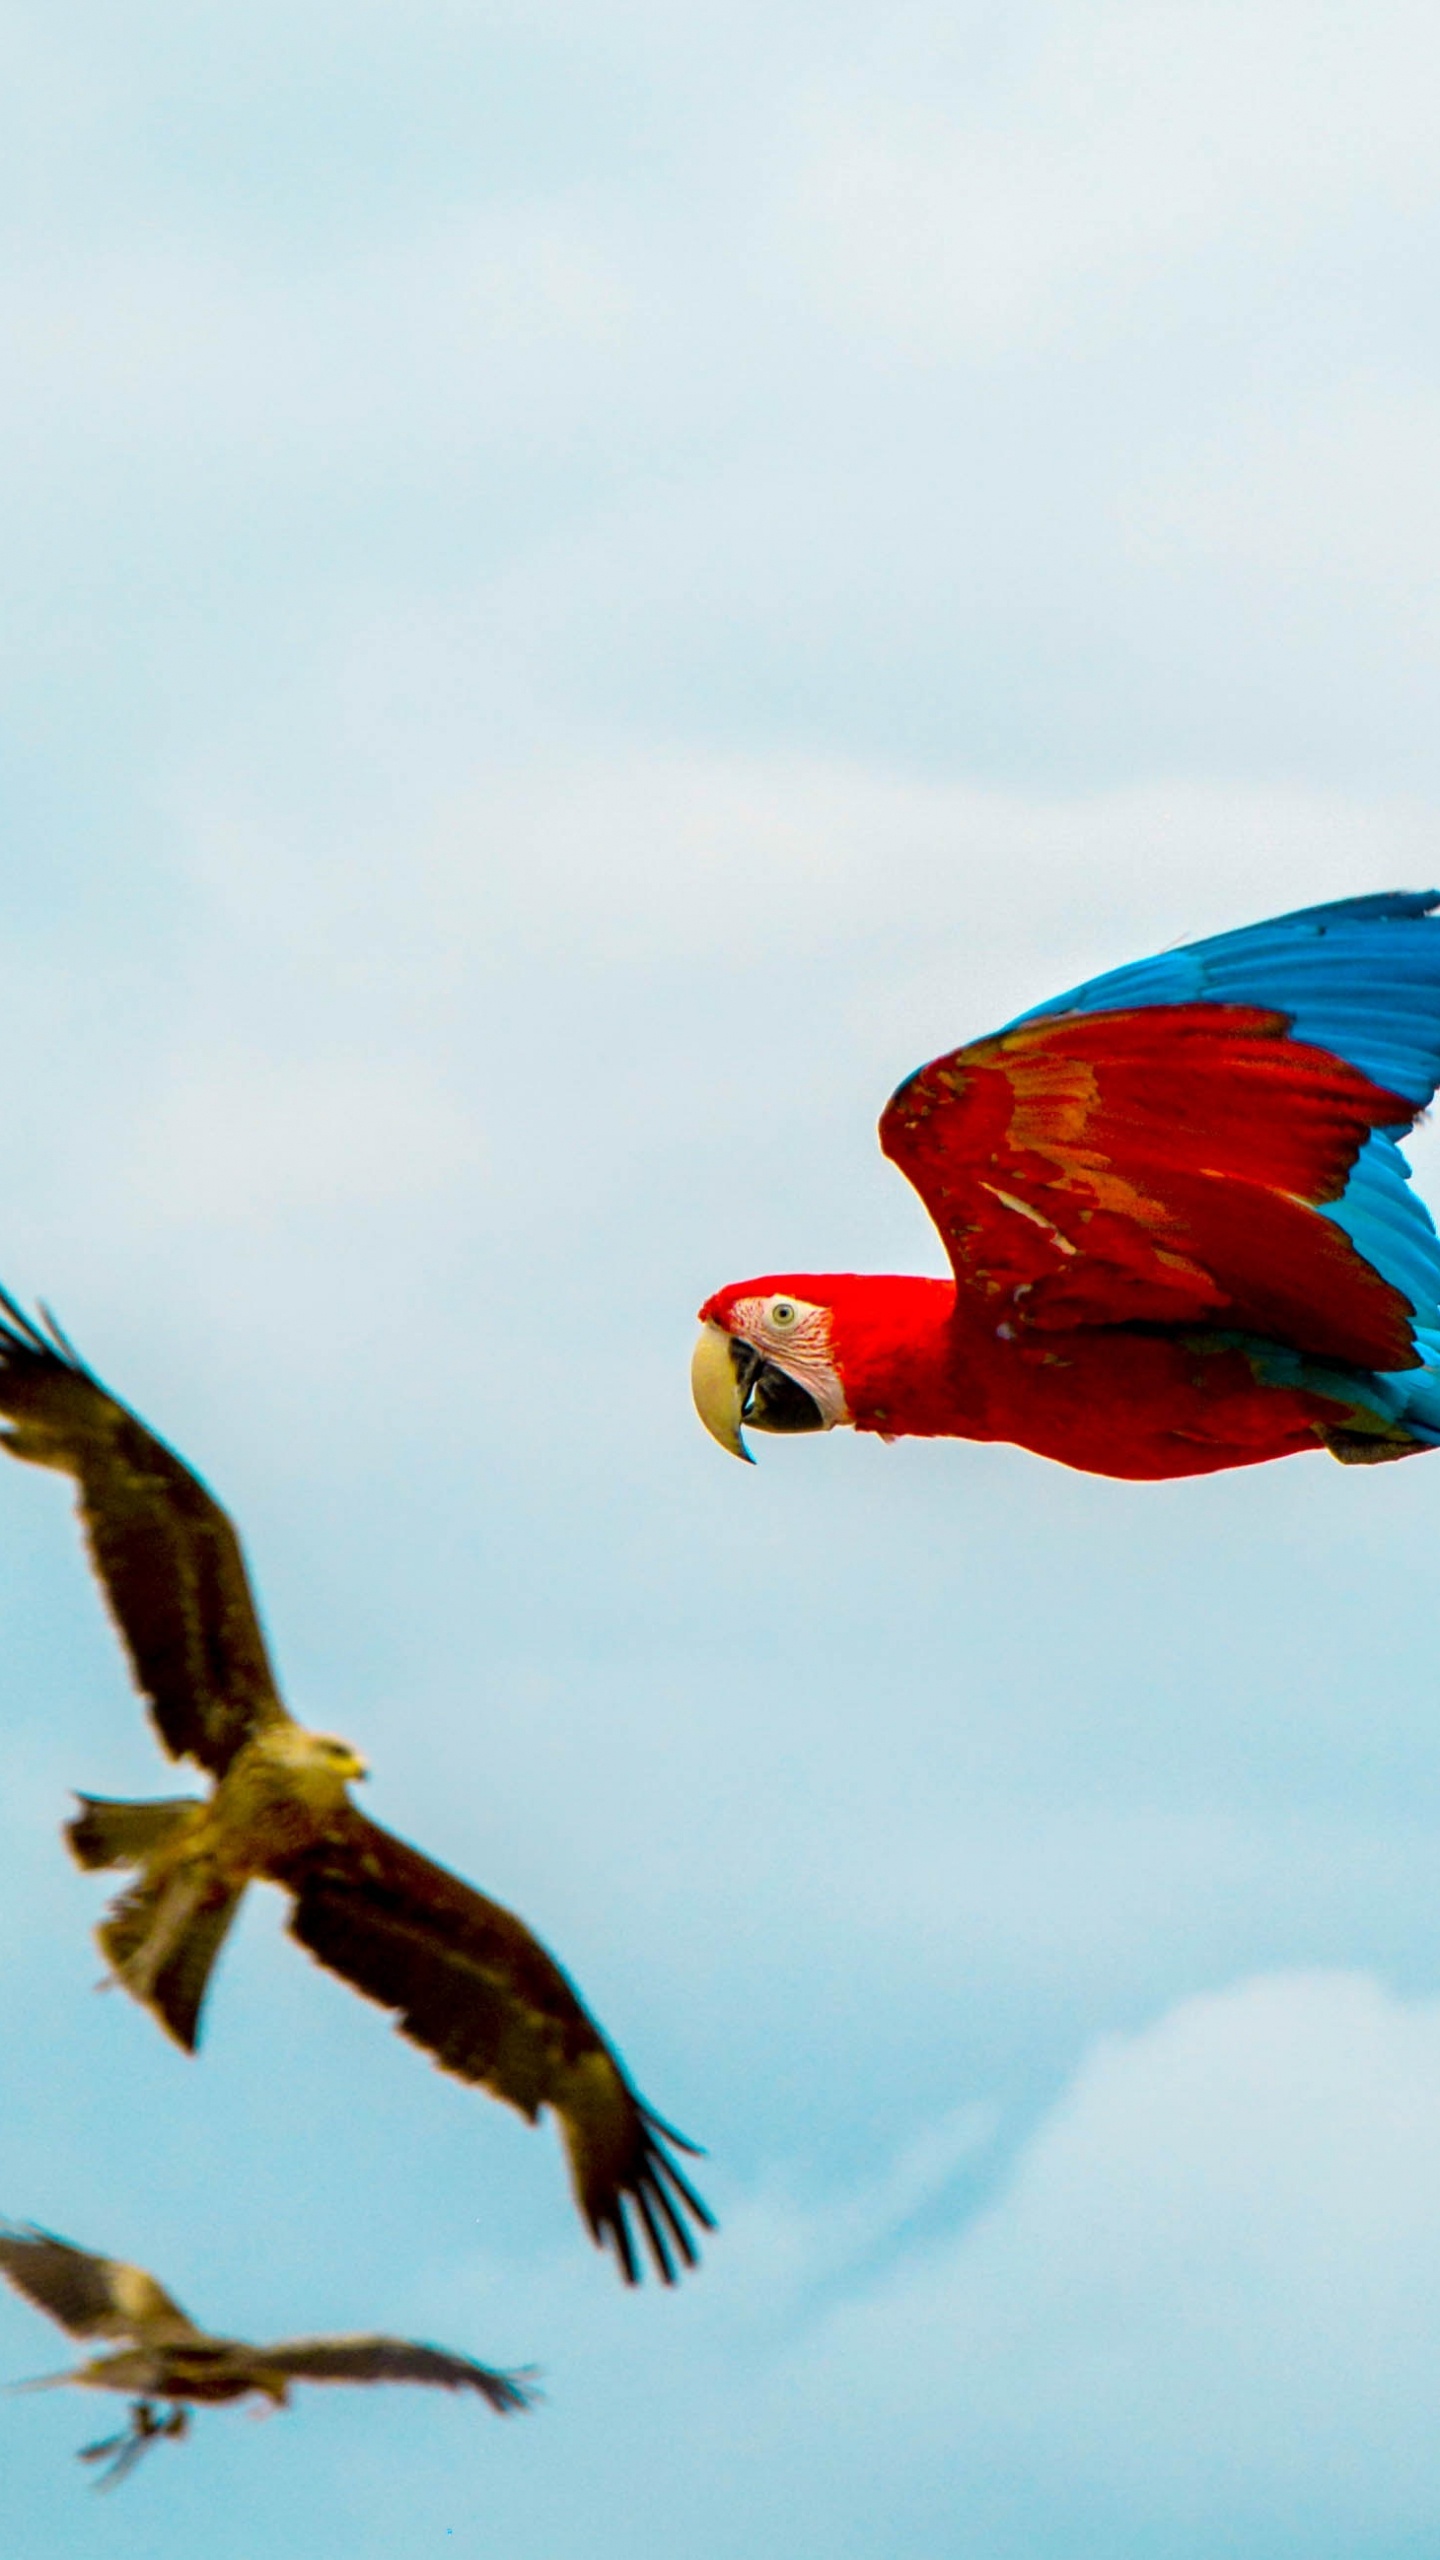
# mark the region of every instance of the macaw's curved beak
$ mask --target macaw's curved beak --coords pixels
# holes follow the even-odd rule
[[[738,1458],[754,1463],[742,1435],[742,1424],[769,1432],[800,1433],[824,1428],[820,1407],[807,1389],[745,1339],[730,1335],[711,1319],[704,1324],[692,1358],[691,1377],[693,1400],[702,1423],[719,1444]]]
[[[750,1345],[728,1334],[709,1319],[703,1325],[694,1350],[691,1367],[692,1394],[697,1413],[708,1432],[724,1448],[741,1460],[754,1463],[740,1431],[749,1385],[760,1358]]]

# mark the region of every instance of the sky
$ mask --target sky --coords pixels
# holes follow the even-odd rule
[[[545,2406],[509,2426],[436,2395],[315,2393],[263,2424],[220,2411],[98,2503],[71,2457],[119,2404],[0,2396],[0,2538],[9,2560],[422,2560],[755,2560],[1431,2560],[1440,2546],[1440,1803],[1434,1590],[1440,1466],[1344,1471],[1320,1457],[1183,1485],[1108,1484],[1004,1448],[774,1441],[742,1472],[700,1433],[685,1376],[699,1300],[756,1269],[941,1269],[939,1242],[873,1138],[883,1099],[918,1062],[1101,968],[1293,905],[1440,875],[1440,29],[1419,0],[1011,0],[1011,6],[404,0],[49,6],[0,7],[0,1279],[53,1305],[95,1367],[200,1468],[240,1520],[291,1707],[366,1751],[370,1811],[519,1910],[574,1974],[650,2100],[698,2140],[721,2227],[693,2281],[628,2296],[577,2225],[555,2139],[444,2077],[283,1936],[278,1896],[252,1895],[192,2063],[123,1996],[96,1997],[99,1889],[57,1840],[70,1794],[172,1791],[93,1591],[60,1478],[0,1473],[0,2211],[150,2266],[201,2320],[243,2335],[381,2327],[544,2372]],[[8,2292],[0,2301],[0,2376],[55,2370],[67,2342]]]

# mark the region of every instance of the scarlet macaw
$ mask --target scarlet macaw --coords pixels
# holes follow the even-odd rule
[[[1082,1470],[1140,1480],[1206,1473],[1324,1446],[1347,1464],[1394,1458],[1440,1445],[1440,1240],[1397,1145],[1433,1097],[1440,1064],[1440,892],[1378,894],[1303,910],[1107,973],[922,1068],[899,1088],[880,1119],[881,1147],[917,1188],[948,1249],[954,1278],[777,1273],[724,1287],[705,1302],[691,1376],[698,1413],[721,1445],[747,1458],[741,1424],[778,1433],[827,1429],[1009,1441]]]

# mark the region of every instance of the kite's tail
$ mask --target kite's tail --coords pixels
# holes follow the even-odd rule
[[[174,1841],[189,1825],[189,1817],[202,1809],[194,1798],[135,1801],[99,1799],[80,1794],[77,1799],[82,1811],[65,1828],[65,1838],[78,1864],[87,1869],[145,1866],[160,1847]]]
[[[133,1802],[81,1798],[82,1812],[67,1828],[67,1838],[77,1861],[88,1868],[139,1865],[142,1874],[114,1903],[96,1934],[116,1980],[152,2011],[184,2050],[194,2051],[198,2038],[201,2012],[210,1974],[244,1892],[217,1877],[212,1859],[198,1844],[187,1851],[187,1837],[204,1828],[207,1808],[191,1799]]]

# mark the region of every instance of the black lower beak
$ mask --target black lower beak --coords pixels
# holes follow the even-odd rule
[[[819,1406],[809,1391],[749,1342],[731,1336],[730,1355],[743,1396],[742,1423],[749,1428],[779,1434],[795,1434],[821,1430],[825,1427]]]

